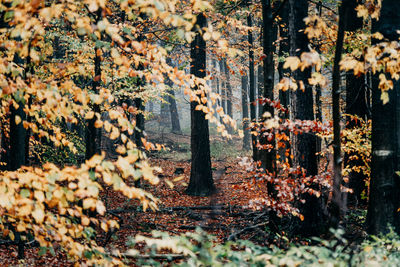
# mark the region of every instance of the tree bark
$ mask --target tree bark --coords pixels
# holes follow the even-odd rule
[[[393,226],[400,233],[400,212],[398,212],[400,204],[400,184],[399,177],[396,173],[399,169],[399,162],[398,157],[399,151],[399,117],[398,106],[400,85],[399,82],[394,80],[394,89],[386,91],[389,95],[389,102],[384,104],[381,99],[381,91],[379,88],[379,73],[373,75],[372,85],[372,155],[371,172],[370,191],[367,218],[367,231],[371,234],[385,233],[389,231],[389,225]],[[379,21],[373,21],[372,32],[380,32],[386,38],[391,41],[398,41],[399,35],[397,31],[400,26],[400,7],[397,0],[383,0],[381,11],[381,15]]]
[[[209,133],[208,120],[205,119],[205,114],[201,111],[196,110],[197,102],[193,101],[191,103],[191,168],[190,181],[186,193],[190,195],[201,196],[207,196],[213,193],[215,189],[212,176],[211,165],[210,148]],[[202,12],[197,16],[197,20],[193,30],[197,34],[191,44],[191,74],[200,78],[204,78],[206,74],[206,43],[201,34],[202,28],[207,26],[206,18]],[[198,89],[196,86],[194,90]]]

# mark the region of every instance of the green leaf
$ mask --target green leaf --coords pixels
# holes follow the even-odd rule
[[[24,198],[28,198],[30,195],[30,190],[28,189],[23,189],[20,191],[20,195]]]
[[[93,254],[93,252],[91,251],[85,251],[84,254],[85,258],[90,259],[92,258]]]
[[[14,16],[14,11],[7,11],[4,16],[4,22],[10,22]]]
[[[38,254],[40,256],[42,256],[46,254],[47,253],[47,249],[49,248],[46,247],[40,247]]]
[[[95,172],[93,171],[89,171],[89,178],[94,181],[96,180]]]

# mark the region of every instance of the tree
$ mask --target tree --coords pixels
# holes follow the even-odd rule
[[[96,154],[100,154],[101,132],[95,125],[98,118],[94,116],[87,120],[86,135],[86,149],[85,158],[89,159]],[[101,58],[102,52],[100,48],[95,46],[94,51],[94,74],[92,84],[92,89],[94,93],[98,94],[101,78]],[[99,8],[96,13],[96,19],[95,23],[97,24],[102,18],[102,10],[103,9]],[[94,103],[92,109],[96,113],[100,113],[100,106],[96,103]],[[101,33],[99,39],[101,42]]]
[[[171,119],[171,129],[172,133],[176,133],[179,134],[181,133],[181,129],[178,111],[175,96],[175,92],[173,88],[173,82],[167,76],[167,84],[170,88],[171,89],[167,91],[168,95],[168,100],[170,113]],[[166,62],[170,65],[172,65],[172,61],[169,57]]]
[[[210,150],[209,131],[208,122],[205,118],[204,112],[195,109],[200,104],[196,101],[191,101],[191,166],[190,181],[186,190],[186,194],[200,196],[207,196],[213,193],[215,189],[212,176]],[[191,66],[190,71],[195,77],[204,78],[206,75],[206,43],[201,33],[203,28],[207,26],[207,22],[205,14],[201,13],[197,15],[196,25],[195,23],[193,30],[196,34],[195,38],[191,43]],[[198,84],[192,90],[201,90]]]
[[[370,190],[367,218],[367,230],[371,234],[385,233],[389,231],[389,225],[394,226],[399,233],[400,231],[400,214],[399,210],[400,206],[400,182],[398,174],[396,173],[399,169],[399,162],[398,158],[399,152],[399,115],[398,106],[400,87],[399,81],[393,81],[394,88],[386,91],[388,98],[384,103],[379,79],[384,78],[383,74],[376,73],[373,77],[372,84],[372,154]],[[398,41],[399,35],[397,30],[400,28],[400,7],[397,0],[383,0],[380,19],[377,21],[373,21],[372,31],[381,33],[387,41]],[[374,40],[374,44],[379,46],[378,40]]]
[[[249,90],[250,112],[250,120],[255,123],[257,117],[256,113],[255,92],[255,81],[254,58],[254,52],[253,39],[253,35],[251,30],[248,31],[249,54]],[[251,137],[253,156],[253,160],[257,162],[258,158],[257,138],[256,136],[252,134]],[[247,17],[247,23],[248,27],[252,27],[253,26],[252,21],[252,17],[249,9],[249,13]],[[247,4],[250,10],[250,6],[251,1],[247,0]]]
[[[263,51],[264,55],[263,60],[264,87],[263,98],[270,100],[274,100],[274,94],[273,90],[274,86],[274,62],[273,57],[274,53],[273,48],[273,43],[276,39],[274,28],[274,23],[273,18],[271,0],[262,0],[262,14],[263,22],[262,26],[263,36]],[[269,146],[260,153],[261,166],[267,171],[271,173],[275,173],[276,163],[275,139],[273,132],[266,132],[260,138],[260,142],[262,145]],[[274,107],[268,103],[265,103],[263,107],[263,114],[268,112],[272,118],[274,115]],[[265,120],[269,118],[263,118],[260,120]]]
[[[280,60],[278,64],[278,70],[279,80],[281,80],[285,77],[288,77],[290,74],[288,69],[283,68],[284,62],[283,58],[289,55],[290,47],[289,26],[289,17],[290,5],[286,0],[280,4],[282,5],[280,15],[281,19],[279,27],[279,38],[280,36],[278,56]],[[281,104],[288,112],[283,112],[279,115],[283,121],[290,119],[290,90],[279,90],[279,100]],[[284,142],[284,146],[279,152],[280,157],[283,161],[287,160],[291,164],[290,151],[290,141],[280,141]],[[291,132],[285,131],[285,135],[289,137]]]
[[[242,101],[242,119],[244,136],[243,139],[243,149],[246,150],[250,149],[250,133],[248,128],[249,126],[249,112],[248,91],[248,81],[247,74],[245,74],[241,76]]]
[[[289,0],[290,7],[289,24],[290,46],[290,55],[300,57],[302,53],[309,52],[309,43],[307,35],[302,31],[305,27],[304,18],[308,16],[308,0]],[[302,71],[297,69],[294,74],[294,78],[300,83],[300,87],[292,95],[294,99],[292,99],[294,118],[303,121],[314,120],[314,106],[312,86],[308,83],[311,76],[311,68],[307,68]],[[316,150],[317,141],[316,136],[312,133],[304,133],[296,136],[294,147],[294,151],[298,165],[305,170],[307,176],[314,176],[318,174]],[[300,231],[306,235],[311,235],[322,230],[324,223],[324,216],[322,206],[321,199],[311,195],[305,195],[306,204],[301,205],[301,212],[305,218],[300,227]]]
[[[353,116],[357,116],[357,118],[347,117],[346,128],[350,130],[356,128],[361,127],[361,122],[358,118],[364,120],[365,122],[370,119],[370,105],[369,100],[370,98],[369,91],[366,85],[366,74],[361,74],[356,76],[352,71],[346,72],[346,114]],[[368,178],[362,171],[356,171],[353,169],[364,164],[360,157],[362,156],[355,153],[346,154],[346,152],[344,166],[350,170],[349,177],[349,187],[354,191],[349,197],[354,200],[354,202],[358,203],[362,202],[362,192],[367,190],[365,182]],[[351,0],[348,4],[348,13],[346,25],[346,30],[354,33],[356,31],[362,29],[363,23],[362,18],[357,17],[356,11],[355,9],[358,4],[356,0]],[[357,59],[361,61],[362,57]]]
[[[227,63],[226,59],[224,59],[223,62],[225,74],[226,84],[226,114],[231,118],[233,118],[232,107],[233,95],[230,78],[230,70]],[[229,134],[232,134],[232,127],[228,126],[227,125]]]

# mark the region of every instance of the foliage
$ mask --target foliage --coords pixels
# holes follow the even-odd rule
[[[77,165],[82,162],[84,154],[84,142],[80,136],[74,131],[65,131],[66,135],[66,139],[72,142],[77,151],[74,153],[67,147],[54,147],[51,143],[45,142],[42,140],[31,140],[32,144],[32,153],[34,157],[40,164],[44,164],[47,162],[53,163],[58,166],[62,166],[66,165],[68,166],[73,165]]]
[[[180,1],[63,1],[21,1],[7,0],[0,3],[0,69],[1,103],[0,116],[9,124],[13,122],[29,131],[30,144],[46,140],[49,145],[35,145],[33,150],[43,164],[39,167],[22,166],[19,170],[2,172],[0,176],[0,224],[4,237],[21,242],[32,236],[44,248],[62,247],[73,262],[106,265],[110,259],[116,265],[119,261],[106,255],[105,250],[97,244],[95,231],[107,231],[118,227],[118,223],[106,216],[106,207],[101,198],[101,192],[106,188],[120,192],[128,198],[137,199],[144,209],[156,209],[157,199],[147,192],[131,185],[136,180],[141,179],[155,185],[158,181],[144,154],[129,137],[137,130],[134,116],[140,113],[137,107],[117,104],[116,99],[123,97],[147,99],[156,91],[166,91],[164,80],[165,74],[175,83],[185,87],[185,91],[211,119],[215,111],[206,107],[205,92],[210,89],[204,85],[197,93],[190,90],[195,84],[206,85],[204,79],[197,79],[165,63],[167,52],[151,33],[146,35],[145,30],[154,27],[176,28],[181,42],[190,42],[193,36],[192,29],[197,13],[211,8],[207,1],[197,0],[187,4],[191,7],[181,6]],[[83,118],[87,124],[104,130],[110,139],[120,141],[116,150],[118,157],[114,162],[104,160],[104,153],[95,155],[79,166],[60,167],[61,165],[75,162],[72,155],[82,152],[82,145],[76,136],[70,135],[60,123],[78,124],[78,118]],[[2,129],[8,138],[14,137],[8,125]],[[158,148],[146,140],[142,140],[145,149]],[[15,115],[13,110],[21,107],[26,116]],[[215,42],[219,37],[209,29],[208,33]],[[109,120],[103,120],[103,114],[107,114]],[[58,166],[45,161],[56,162]],[[218,96],[210,94],[215,100]],[[85,140],[92,143],[97,140]]]
[[[105,263],[106,255],[104,249],[96,245],[94,232],[96,228],[106,231],[119,227],[116,221],[106,217],[106,208],[101,198],[100,193],[104,186],[110,186],[115,190],[130,198],[139,199],[145,209],[149,207],[155,210],[157,201],[152,195],[138,188],[131,187],[126,183],[131,179],[143,178],[152,184],[158,183],[158,179],[153,175],[152,170],[145,162],[137,162],[140,156],[137,151],[130,151],[126,157],[120,157],[116,162],[104,161],[104,155],[97,155],[79,167],[66,167],[62,169],[50,163],[44,164],[42,168],[24,167],[14,172],[5,172],[1,174],[0,188],[1,194],[0,201],[1,213],[0,211],[1,220],[0,227],[4,236],[14,240],[17,235],[22,235],[21,239],[25,241],[28,235],[33,236],[42,247],[51,249],[58,245],[65,249],[73,261],[85,259],[90,263]]]
[[[186,256],[184,261],[174,265],[179,266],[297,266],[398,266],[400,259],[400,241],[399,236],[392,232],[384,236],[371,236],[370,240],[364,241],[361,245],[351,244],[344,237],[344,230],[331,231],[332,235],[329,240],[325,240],[318,238],[313,238],[314,245],[299,245],[293,244],[289,249],[280,249],[274,246],[268,247],[259,246],[249,241],[241,240],[236,242],[216,243],[212,236],[208,235],[198,227],[195,233],[177,236],[171,236],[165,233],[159,232],[153,232],[153,238],[137,236],[136,241],[145,241],[150,256],[160,250],[166,250]],[[164,266],[156,261],[155,260],[139,262],[142,264],[150,264],[153,266]],[[133,249],[129,251],[134,254],[139,252]]]

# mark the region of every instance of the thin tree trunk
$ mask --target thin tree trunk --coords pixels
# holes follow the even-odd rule
[[[251,30],[248,31],[249,54],[249,90],[250,112],[250,116],[251,122],[255,122],[256,120],[255,89],[255,84],[254,61],[254,56],[253,35]],[[258,160],[257,137],[255,135],[251,135],[252,143],[253,156],[253,160],[256,161]],[[252,27],[252,18],[250,13],[247,17],[247,23],[249,27]],[[250,8],[250,2],[249,0],[248,5]]]
[[[195,109],[198,103],[193,101],[191,104],[191,168],[190,181],[186,193],[190,195],[201,196],[207,196],[213,193],[215,189],[212,176],[211,165],[210,148],[209,133],[208,120],[205,119],[205,114],[201,111]],[[191,44],[191,74],[200,78],[204,78],[206,74],[206,43],[199,31],[208,24],[207,23],[206,18],[203,13],[197,15],[197,20],[194,29],[196,35]]]
[[[333,148],[334,152],[333,159],[333,191],[331,215],[332,216],[331,220],[332,226],[337,227],[346,208],[346,200],[341,190],[342,182],[342,162],[343,160],[341,150],[341,129],[340,122],[341,118],[340,109],[340,63],[342,55],[348,9],[346,5],[347,0],[343,0],[339,15],[339,23],[334,62],[332,78],[332,106],[333,128],[334,137],[333,138]]]
[[[371,234],[387,233],[390,225],[400,232],[400,212],[398,211],[400,207],[400,181],[399,177],[396,173],[399,169],[400,162],[398,158],[399,150],[399,104],[398,106],[400,86],[399,81],[394,81],[394,89],[386,91],[389,97],[389,102],[384,104],[381,99],[382,92],[379,88],[379,73],[375,73],[372,78],[372,159],[371,170],[370,191],[367,218],[367,231]],[[398,41],[399,35],[397,31],[400,27],[400,7],[397,0],[385,0],[382,2],[381,15],[379,21],[373,21],[372,28],[373,32],[380,32],[386,38],[391,41]]]
[[[274,36],[273,23],[274,25],[273,19],[271,1],[269,0],[262,0],[263,32],[263,52],[265,56],[263,60],[264,74],[264,88],[263,97],[267,99],[274,100],[273,90],[274,84],[274,74],[273,47],[273,43],[277,37]],[[271,173],[275,173],[276,162],[275,137],[272,129],[269,133],[264,133],[264,136],[260,138],[260,143],[263,145],[268,145],[272,147],[271,149],[266,149],[260,153],[261,166],[267,171]],[[268,112],[273,118],[274,114],[274,107],[266,103],[263,107],[263,113]]]
[[[97,119],[96,115],[92,119],[87,120],[86,135],[86,148],[85,159],[89,159],[96,154],[100,153],[100,142],[101,138],[99,136],[101,132],[95,127],[95,122]],[[94,76],[93,80],[92,87],[93,92],[97,94],[101,79],[101,49],[96,47],[95,46],[94,54],[95,52],[94,63]],[[101,20],[102,14],[102,10],[100,7],[97,12],[96,23]],[[100,106],[97,104],[93,104],[93,108],[92,108],[95,113],[100,113]]]
[[[171,88],[168,92],[168,99],[170,112],[171,120],[171,129],[172,133],[175,133],[179,134],[181,133],[181,129],[180,124],[178,111],[175,96],[175,92],[172,87],[173,87],[173,84],[171,80],[167,77],[167,85]],[[172,66],[172,62],[170,58],[167,58],[167,63]]]
[[[323,120],[322,115],[322,108],[321,91],[322,89],[320,85],[317,85],[315,89],[316,91],[315,97],[316,107],[316,120],[320,122],[324,121]],[[319,154],[321,152],[322,146],[322,141],[320,137],[317,137],[317,145],[316,152]],[[317,8],[318,14],[321,18],[322,16],[322,3],[320,0],[317,5]],[[320,49],[320,45],[318,42],[315,49],[319,53],[321,53]],[[319,163],[320,157],[317,157],[317,164],[319,167]]]
[[[232,107],[233,96],[232,89],[230,81],[230,71],[227,64],[226,59],[224,59],[223,64],[224,64],[224,68],[226,79],[226,112],[229,117],[233,118]],[[229,125],[227,125],[227,129],[229,134],[232,134],[233,130],[231,126]]]
[[[248,81],[247,74],[243,75],[242,75],[241,79],[242,87],[242,114],[243,130],[244,134],[243,141],[243,149],[245,150],[249,150],[250,148],[250,133],[248,127],[249,129],[249,113],[248,92]]]
[[[224,60],[226,59],[224,59],[220,61],[220,71],[222,79],[221,86],[221,94],[222,107],[225,115],[227,112],[227,103],[226,82],[225,65]]]
[[[289,21],[289,8],[290,6],[288,2],[285,2],[282,8],[281,15],[282,21],[279,27],[280,38],[279,47],[279,58],[283,58],[289,55],[290,43],[288,31]],[[281,90],[279,92],[279,98],[281,105],[288,111],[279,115],[282,120],[288,120],[290,116],[290,91],[288,90],[285,91]],[[279,151],[280,158],[282,162],[287,161],[291,166],[290,149],[290,141],[279,141],[284,143],[283,147]],[[284,61],[280,61],[278,65],[278,69],[279,79],[280,80],[289,75],[288,69],[283,69]],[[285,132],[286,136],[290,137],[290,133],[287,129]]]
[[[263,71],[264,71],[263,67],[262,62],[260,62],[257,67],[257,106],[258,110],[257,115],[258,121],[262,120],[263,110],[263,105],[258,100],[263,98],[264,92],[263,94],[264,88],[264,78]],[[261,41],[261,46],[263,45],[262,42],[262,38]]]
[[[134,102],[135,106],[139,112],[136,115],[136,125],[134,133],[135,139],[135,143],[138,148],[142,148],[143,144],[142,139],[144,137],[145,123],[144,115],[145,107],[143,104],[143,100],[140,98],[134,98]],[[141,80],[140,83],[142,82]]]

